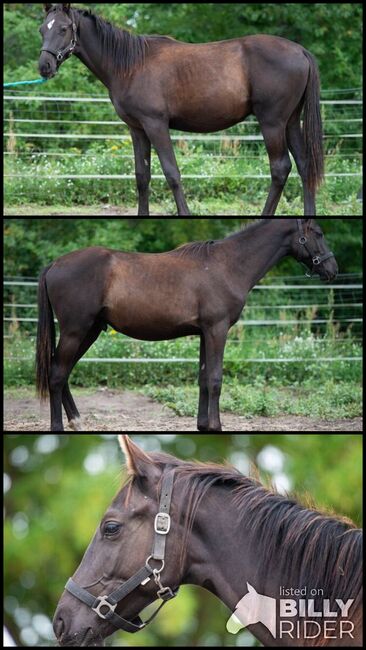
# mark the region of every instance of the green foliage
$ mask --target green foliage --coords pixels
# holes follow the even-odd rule
[[[35,150],[29,158],[29,147],[38,146],[20,139],[16,141],[17,155],[6,157],[6,175],[4,189],[7,205],[20,206],[25,204],[53,205],[58,202],[63,205],[63,214],[70,207],[89,205],[91,195],[95,203],[129,206],[136,208],[136,193],[131,143],[123,142],[121,148],[103,141],[104,152],[94,154],[95,147],[91,145],[75,154],[75,146],[67,146],[66,141],[51,140],[52,154],[38,157]],[[262,147],[256,158],[244,145],[233,157],[211,157],[205,146],[198,153],[195,146],[189,146],[184,157],[177,150],[177,159],[183,177],[185,192],[194,215],[226,214],[258,214],[266,198],[270,182],[268,177],[246,178],[264,171],[269,174],[268,157]],[[362,214],[362,203],[356,200],[360,185],[361,154],[356,152],[346,157],[327,160],[327,174],[356,174],[352,176],[330,176],[317,193],[318,215],[353,215]],[[157,155],[153,152],[152,163],[152,173],[160,178],[153,178],[151,185],[151,199],[160,206],[155,213],[177,214],[175,204],[161,170]],[[280,215],[303,216],[302,186],[299,175],[294,171],[290,176],[280,202],[278,211]],[[98,179],[92,178],[73,179],[62,178],[72,175],[117,175],[125,174],[133,178]],[[126,149],[125,144],[129,146],[131,158],[123,158],[111,150]],[[29,214],[37,214],[37,207],[29,207]],[[61,146],[60,156],[54,156],[54,149]],[[29,177],[29,164],[33,166]],[[191,174],[202,178],[189,178]],[[18,150],[24,146],[28,151]],[[67,157],[67,152],[75,157]]]
[[[6,218],[4,222],[4,274],[12,276],[19,275],[36,276],[44,266],[59,256],[76,249],[95,245],[102,245],[121,250],[147,252],[162,252],[176,247],[188,241],[218,239],[238,230],[252,219],[219,218],[185,219],[133,218],[129,219],[113,218],[76,219],[34,218]],[[358,272],[362,269],[362,254],[360,244],[362,237],[362,219],[321,219],[321,224],[331,248],[335,250],[341,271],[345,273]],[[272,277],[277,275],[298,273],[298,265],[293,259],[286,259],[271,272]]]
[[[150,34],[156,33],[169,35],[190,42],[203,42],[226,39],[259,33],[269,33],[296,41],[314,53],[319,61],[323,88],[342,87],[346,78],[348,87],[360,87],[362,83],[361,69],[362,53],[362,3],[329,4],[259,3],[246,4],[238,3],[128,3],[103,3],[89,4],[77,3],[78,8],[89,8],[120,27],[129,28],[139,33]],[[43,19],[42,5],[37,4],[6,3],[4,21],[5,25],[4,50],[6,57],[5,78],[18,78],[19,66],[28,66],[30,76],[35,75],[40,45],[39,27]],[[63,66],[62,75],[67,82],[67,90],[88,90],[91,82],[90,73],[81,73],[82,65],[73,60],[73,66]],[[94,90],[97,82],[93,77]],[[67,67],[74,72],[67,72]],[[75,76],[75,65],[78,71]]]

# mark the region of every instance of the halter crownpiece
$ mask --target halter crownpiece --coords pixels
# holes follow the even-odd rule
[[[157,615],[166,603],[177,596],[178,590],[174,590],[169,587],[164,587],[161,581],[161,575],[165,567],[166,542],[171,526],[170,508],[174,484],[174,471],[170,471],[163,477],[159,511],[155,518],[154,529],[155,533],[152,554],[147,559],[144,567],[108,596],[95,596],[77,584],[71,577],[65,587],[68,592],[90,607],[101,619],[111,622],[116,628],[131,633],[135,633],[145,628]],[[145,623],[138,617],[131,622],[119,616],[115,611],[119,602],[125,598],[139,587],[144,586],[150,582],[152,576],[158,588],[157,595],[163,602],[149,619]],[[161,563],[160,569],[155,569],[150,565],[153,560]]]

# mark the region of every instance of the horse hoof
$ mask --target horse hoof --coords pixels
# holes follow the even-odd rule
[[[198,431],[208,431],[208,423],[204,423],[206,424],[198,424],[197,427]]]
[[[81,418],[75,418],[71,420],[70,419],[69,424],[70,428],[74,430],[75,431],[82,431],[82,422]]]

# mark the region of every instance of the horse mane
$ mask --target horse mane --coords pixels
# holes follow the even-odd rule
[[[147,37],[140,35],[135,35],[124,29],[117,27],[94,13],[90,10],[75,10],[80,15],[92,18],[96,28],[97,34],[100,39],[102,47],[102,55],[109,59],[109,66],[113,68],[115,73],[125,76],[130,75],[135,68],[143,66],[145,60],[148,47]]]
[[[175,249],[169,254],[180,256],[190,256],[196,258],[206,258],[210,253],[212,247],[216,242],[212,240],[207,241],[202,241],[194,242],[182,245]]]
[[[256,228],[271,220],[267,219],[258,219],[253,222],[243,225],[242,229],[230,235],[222,240],[214,240],[200,241],[181,245],[170,253],[172,254],[182,256],[191,256],[197,258],[207,258],[212,250],[212,246],[221,241],[229,240],[230,239],[235,238]]]

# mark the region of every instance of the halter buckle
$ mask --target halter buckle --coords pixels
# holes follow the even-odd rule
[[[92,609],[98,616],[104,620],[107,620],[107,618],[110,613],[114,613],[117,606],[117,604],[113,605],[108,601],[108,596],[100,596],[96,599],[100,601],[97,607],[92,607]],[[105,606],[109,608],[109,611],[105,615],[101,612],[101,608]]]
[[[321,264],[321,260],[319,256],[315,256],[313,259],[313,265],[316,266],[320,265]]]
[[[154,528],[156,533],[162,535],[166,535],[170,532],[171,524],[171,518],[169,514],[160,512],[156,515]]]

